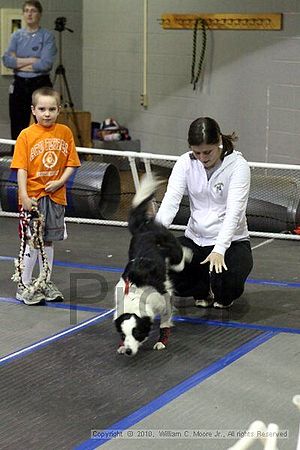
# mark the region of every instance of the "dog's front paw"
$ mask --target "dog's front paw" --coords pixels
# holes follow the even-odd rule
[[[161,350],[166,348],[166,344],[165,346],[162,342],[158,341],[153,347],[154,350]]]
[[[125,346],[119,346],[117,350],[117,353],[120,354],[125,354]]]

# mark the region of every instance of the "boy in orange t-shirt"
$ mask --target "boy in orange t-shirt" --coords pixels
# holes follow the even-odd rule
[[[80,166],[80,161],[76,149],[72,132],[67,126],[55,123],[60,111],[60,94],[52,88],[44,87],[35,91],[32,96],[32,113],[38,122],[22,130],[16,142],[11,168],[19,170],[17,174],[19,194],[19,202],[22,213],[37,208],[43,214],[45,222],[43,240],[50,270],[52,270],[54,252],[53,241],[61,240],[66,237],[64,218],[64,213],[66,202],[66,183],[76,168]],[[24,254],[24,267],[22,275],[22,283],[18,287],[16,298],[28,305],[37,304],[44,300],[49,301],[63,301],[63,295],[50,280],[44,288],[34,292],[30,287],[33,269],[39,253],[37,249],[30,248],[27,241]],[[42,270],[42,258],[39,254],[40,270]]]

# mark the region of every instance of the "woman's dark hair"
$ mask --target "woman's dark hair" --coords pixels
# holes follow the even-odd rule
[[[41,3],[37,0],[26,0],[23,5],[23,6],[22,10],[24,11],[26,6],[30,5],[36,8],[41,15],[43,10]]]
[[[230,135],[226,135],[222,134],[220,128],[218,124],[214,119],[207,117],[200,117],[193,121],[190,126],[188,134],[188,142],[190,146],[198,146],[204,144],[219,144],[220,140],[223,146],[223,150],[221,155],[221,159],[233,152],[234,146],[233,142],[237,140],[238,138],[234,132]]]

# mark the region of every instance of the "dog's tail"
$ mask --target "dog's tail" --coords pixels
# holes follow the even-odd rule
[[[133,235],[138,230],[140,230],[141,226],[150,221],[153,220],[154,212],[155,211],[151,211],[152,203],[155,193],[158,187],[162,182],[158,178],[153,175],[145,175],[141,180],[140,185],[133,199],[132,204],[132,208],[129,215],[128,224],[129,230]]]

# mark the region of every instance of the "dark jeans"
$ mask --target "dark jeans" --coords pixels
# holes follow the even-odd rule
[[[9,94],[9,110],[11,125],[11,138],[16,140],[20,132],[25,128],[29,126],[31,113],[32,93],[37,89],[45,86],[52,87],[52,84],[49,76],[45,75],[27,79],[16,76],[13,83],[14,85],[13,93]]]
[[[233,242],[227,250],[225,254],[225,263],[228,269],[227,271],[223,270],[219,275],[214,271],[209,275],[209,263],[203,265],[199,264],[213,251],[213,246],[200,247],[191,240],[182,235],[179,239],[181,244],[193,250],[193,258],[190,264],[187,264],[182,272],[176,273],[172,273],[171,276],[177,295],[183,297],[187,297],[191,296],[197,299],[205,299],[209,294],[210,286],[214,294],[215,300],[224,305],[229,304],[234,300],[240,297],[244,290],[244,284],[253,266],[253,262],[252,253],[249,241],[241,241]]]

